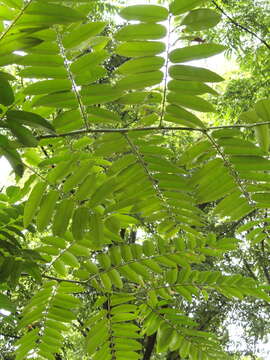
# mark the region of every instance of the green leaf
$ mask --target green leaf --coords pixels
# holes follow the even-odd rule
[[[75,22],[80,21],[86,19],[83,15],[77,11],[69,7],[47,3],[38,2],[34,2],[29,5],[25,11],[26,15],[19,20],[20,24],[28,25],[37,23],[40,24],[63,24]]]
[[[27,202],[26,202],[24,210],[24,216],[23,220],[25,228],[26,227],[28,227],[33,219],[42,199],[43,194],[46,189],[47,185],[45,182],[38,182],[34,187],[32,190]]]
[[[83,25],[78,26],[76,29],[72,29],[72,31],[63,38],[63,44],[65,48],[70,49],[75,47],[79,45],[83,42],[96,35],[102,32],[106,25],[106,22],[90,22],[90,23]]]
[[[270,121],[270,97],[269,99],[265,99],[258,101],[255,105],[255,110],[258,116],[265,122]]]
[[[44,231],[49,224],[52,217],[52,215],[56,205],[56,203],[59,197],[59,195],[58,191],[54,190],[53,190],[48,193],[48,194],[44,196],[41,203],[40,210],[37,217],[37,227],[40,232]]]
[[[153,41],[134,41],[132,42],[126,42],[119,45],[117,47],[115,51],[119,55],[127,57],[136,57],[149,56],[153,56],[161,53],[165,51],[166,48],[164,43]]]
[[[90,274],[97,274],[99,271],[97,265],[92,262],[93,261],[87,260],[84,264],[85,268],[89,271]]]
[[[84,123],[81,117],[80,111],[78,109],[74,110],[64,111],[53,120],[53,124],[57,132],[66,132],[75,130],[79,129],[83,127]]]
[[[108,103],[113,101],[117,99],[122,95],[122,91],[115,88],[108,84],[92,84],[94,85],[84,86],[82,89],[80,93],[82,97],[83,101],[85,105],[90,105]]]
[[[215,26],[220,22],[221,18],[221,14],[217,13],[217,12],[210,9],[197,9],[192,11],[185,16],[181,22],[181,25],[186,25],[189,30],[196,31],[207,30],[205,29],[211,28]]]
[[[161,324],[158,330],[157,337],[157,351],[158,353],[163,352],[165,352],[168,348],[170,344],[171,339],[173,334],[173,328],[172,328],[165,322]]]
[[[10,301],[9,297],[3,294],[0,294],[0,305],[1,309],[4,309],[8,311],[13,312],[15,311],[15,305]]]
[[[170,5],[170,11],[174,16],[179,15],[193,9],[194,8],[200,5],[205,1],[203,0],[174,0]]]
[[[92,213],[91,219],[92,237],[94,245],[99,248],[104,245],[104,226],[102,218],[102,216],[96,212],[93,215]]]
[[[210,87],[202,82],[192,81],[171,80],[168,84],[168,89],[175,92],[183,93],[189,95],[201,95],[207,93],[213,94],[214,95],[218,95],[218,93]]]
[[[107,273],[101,273],[100,276],[100,278],[102,285],[106,291],[110,291],[112,286],[112,282],[111,282],[110,278]]]
[[[141,73],[150,72],[158,70],[164,66],[165,60],[163,57],[157,56],[151,56],[147,57],[138,58],[131,60],[127,61],[120,66],[116,71],[122,74],[134,74]]]
[[[12,110],[8,110],[7,113],[7,117],[8,123],[13,123],[13,122],[21,124],[23,124],[36,128],[42,128],[53,132],[55,130],[54,129],[50,122],[46,120],[41,116],[37,114],[31,112]]]
[[[106,77],[107,73],[106,69],[104,67],[100,66],[92,66],[94,67],[89,67],[79,74],[75,75],[75,81],[77,85],[88,85],[95,82],[100,79],[104,77]]]
[[[95,174],[92,174],[88,176],[87,177],[82,183],[79,187],[75,198],[80,201],[80,200],[84,200],[88,198],[93,192],[95,188],[96,181],[96,177]]]
[[[164,21],[167,19],[168,15],[168,10],[165,8],[160,6],[154,5],[132,5],[134,6],[129,6],[124,8],[120,13],[121,17],[127,20],[136,20],[144,22],[157,22]]]
[[[10,8],[21,9],[23,5],[23,0],[3,0],[2,2],[6,4],[6,5],[12,7]]]
[[[12,81],[16,80],[16,78],[10,74],[2,71],[0,71],[0,80],[3,80]]]
[[[132,105],[137,104],[160,104],[162,100],[162,97],[160,93],[154,92],[149,92],[137,91],[139,92],[135,92],[129,93],[123,96],[119,99],[118,98],[117,103],[122,104],[128,104]],[[155,115],[154,118],[155,120]]]
[[[124,27],[117,32],[115,36],[116,40],[123,41],[144,40],[155,40],[160,39],[165,37],[167,32],[166,28],[162,25],[158,24],[135,24],[133,25],[128,25]]]
[[[24,56],[19,59],[19,64],[25,66],[50,66],[55,67],[60,66],[64,66],[64,60],[58,55],[44,55],[30,54]]]
[[[214,112],[215,110],[213,106],[207,101],[199,97],[188,95],[184,95],[183,93],[180,97],[176,92],[170,92],[167,97],[168,101],[170,103],[186,107],[191,109],[194,110],[202,112]]]
[[[113,112],[109,110],[98,107],[89,107],[88,109],[88,113],[91,115],[89,119],[89,123],[98,121],[97,122],[101,121],[117,123],[120,119],[119,115],[115,112]]]
[[[83,182],[88,175],[89,171],[91,168],[91,162],[87,161],[86,162],[81,164],[81,165],[65,182],[63,186],[62,190],[66,193],[70,191],[78,185]]]
[[[181,63],[199,59],[207,58],[220,53],[224,51],[226,47],[222,45],[216,44],[206,43],[208,44],[203,44],[190,46],[174,50],[169,54],[169,58],[172,63]]]
[[[13,122],[9,122],[8,121],[7,126],[18,140],[21,144],[27,147],[36,147],[38,143],[37,139],[33,136],[31,131],[27,128],[17,123]]]
[[[32,78],[39,79],[48,78],[61,79],[65,79],[68,77],[65,68],[59,67],[39,66],[31,66],[33,67],[28,67],[20,71],[19,74],[22,78]]]
[[[140,284],[142,283],[142,281],[139,275],[134,271],[127,265],[124,266],[119,268],[119,272],[127,279],[132,282]]]
[[[73,214],[74,208],[74,201],[70,199],[64,199],[59,205],[55,215],[52,228],[53,232],[54,235],[59,236],[63,236],[65,233],[67,229],[70,220]]]
[[[79,261],[77,259],[71,252],[67,251],[65,251],[60,257],[59,259],[64,263],[67,265],[71,266],[73,268],[78,268],[80,265]]]
[[[11,106],[14,101],[14,96],[12,88],[7,80],[1,79],[0,80],[0,104],[1,104],[5,106]]]
[[[264,151],[268,152],[270,144],[270,138],[269,125],[265,124],[267,125],[262,125],[254,127],[255,135],[256,138],[261,147]],[[263,120],[262,118],[258,116],[258,112],[259,113],[267,118],[267,113],[264,112],[264,105],[262,108],[259,104],[257,112],[253,110],[242,113],[239,118],[242,121],[249,124],[262,122]],[[261,103],[262,105],[265,103]],[[269,120],[265,120],[263,121],[267,121]]]
[[[86,207],[80,207],[75,210],[72,221],[72,232],[73,236],[76,241],[79,240],[83,239],[88,225],[90,220],[90,216],[89,211]]]
[[[165,114],[165,120],[171,122],[177,123],[178,124],[182,124],[185,126],[195,127],[199,127],[204,128],[204,125],[198,117],[179,106],[174,105],[170,105],[166,107],[167,114]]]
[[[19,154],[16,150],[12,148],[10,143],[6,137],[2,135],[0,135],[0,151],[1,155],[4,155],[10,163],[16,175],[20,176],[20,178],[23,174],[24,170],[24,166],[21,159]]]
[[[47,94],[55,92],[60,91],[70,90],[72,86],[70,80],[46,80],[37,82],[34,83],[29,85],[24,88],[24,93],[28,95],[38,95]]]
[[[126,77],[120,80],[116,83],[116,89],[123,90],[131,90],[142,89],[146,87],[150,87],[161,83],[163,79],[163,72],[159,71],[154,71],[152,72],[144,73],[133,75],[126,76]]]
[[[109,57],[109,53],[104,50],[100,50],[102,51],[93,51],[93,52],[80,57],[71,64],[70,67],[71,71],[75,74],[80,74],[82,70],[86,70],[89,66],[94,67],[100,64]]]
[[[42,106],[47,107],[52,107],[52,108],[56,107],[63,108],[76,108],[77,102],[77,100],[75,94],[71,91],[65,91],[67,92],[52,93],[52,94],[36,98],[33,102],[33,106],[36,107]]]
[[[108,275],[113,285],[115,285],[117,288],[122,289],[123,287],[123,283],[120,276],[119,272],[115,269],[114,269],[110,271],[109,270]],[[125,306],[124,304],[123,306]],[[126,306],[128,306],[127,304]],[[130,306],[132,306],[131,304]]]
[[[169,72],[170,76],[174,79],[179,80],[191,81],[208,82],[220,82],[224,80],[222,77],[215,73],[207,69],[185,65],[175,65],[170,67]]]

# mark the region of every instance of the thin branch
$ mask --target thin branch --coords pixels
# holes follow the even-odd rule
[[[59,278],[52,276],[46,275],[42,275],[42,277],[47,279],[54,280],[61,283],[62,282],[66,282],[70,283],[84,285],[85,287],[86,283],[83,281],[75,280],[67,279]]]
[[[89,133],[124,133],[140,131],[142,132],[147,131],[151,132],[170,131],[191,131],[204,133],[208,131],[223,129],[246,128],[251,128],[262,125],[270,125],[270,120],[265,122],[261,122],[250,124],[236,124],[232,125],[214,126],[206,128],[202,128],[180,127],[165,126],[159,127],[160,126],[150,127],[124,128],[114,128],[86,129],[70,132],[59,134],[55,134],[45,135],[37,137],[38,140],[46,139],[51,138],[55,138],[72,137]]]
[[[6,36],[13,28],[17,23],[23,15],[29,6],[33,1],[34,0],[30,0],[21,10],[17,16],[4,32],[0,35],[0,41],[2,41]]]
[[[169,61],[170,45],[171,27],[171,15],[169,16],[168,27],[167,48],[166,55],[165,74],[164,86],[162,103],[160,121],[160,127],[162,127],[165,111],[166,102],[167,94],[167,88],[169,65]]]
[[[265,248],[264,244],[264,240],[262,240],[261,244],[262,256],[260,256],[260,261],[259,265],[262,267],[263,271],[269,285],[270,285],[270,275],[267,264],[268,264],[268,260],[266,260]]]
[[[237,185],[239,189],[246,199],[249,205],[249,206],[253,208],[253,212],[256,209],[255,204],[245,186],[242,182],[241,178],[239,174],[235,168],[231,163],[227,157],[227,156],[222,150],[216,141],[209,135],[207,131],[204,132],[204,133],[211,143],[213,147],[221,157],[224,163],[224,164],[228,169],[230,173]],[[270,233],[263,225],[259,225],[263,230],[269,239],[270,239]],[[270,282],[270,273],[269,275],[269,284]]]
[[[87,116],[87,112],[84,105],[79,92],[77,89],[77,86],[73,75],[70,67],[70,63],[67,57],[65,49],[63,45],[61,33],[56,29],[57,41],[58,46],[60,51],[60,53],[64,61],[64,65],[67,72],[67,74],[72,86],[72,90],[76,98],[78,104],[81,117],[84,122],[86,128],[89,129],[88,119]]]
[[[241,192],[245,197],[248,203],[251,207],[254,207],[254,203],[251,198],[250,195],[242,183],[240,178],[237,172],[227,157],[221,149],[216,141],[206,132],[205,134],[211,143],[213,147],[216,151],[221,157],[225,166],[226,166],[229,171],[230,174],[236,183]]]
[[[255,280],[258,281],[258,280],[251,267],[251,266],[245,258],[242,259],[242,260],[251,277]]]
[[[123,134],[132,151],[137,158],[144,171],[146,175],[150,181],[158,199],[159,199],[164,206],[164,208],[167,212],[170,219],[176,224],[178,223],[177,219],[174,214],[171,210],[170,206],[167,202],[166,199],[163,194],[159,187],[157,180],[153,177],[151,173],[147,167],[147,165],[144,160],[141,154],[138,150],[136,146],[132,141],[127,135],[128,134]]]
[[[20,336],[10,334],[0,333],[0,337],[8,338],[13,339],[20,339]]]
[[[43,274],[42,273],[41,277],[46,279],[53,280],[54,280],[60,283],[63,282],[71,283],[76,284],[82,285],[86,286],[87,285],[85,281],[73,280],[69,279],[61,278],[56,277]],[[25,277],[29,277],[30,275],[27,273],[22,273],[21,276]]]
[[[241,29],[250,34],[254,37],[256,38],[262,43],[270,50],[270,44],[269,44],[263,39],[254,32],[246,27],[240,24],[236,21],[229,15],[219,6],[215,0],[212,0],[212,2],[219,11],[235,26]]]

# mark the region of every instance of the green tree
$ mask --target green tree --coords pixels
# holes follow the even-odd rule
[[[269,229],[269,128],[270,100],[257,97],[235,112],[229,121],[212,126],[217,83],[224,81],[221,76],[207,69],[190,65],[189,61],[207,58],[226,50],[223,45],[211,42],[194,45],[191,40],[211,35],[211,31],[221,20],[220,9],[213,10],[213,3],[197,0],[163,2],[163,6],[147,4],[120,8],[123,26],[114,23],[115,5],[98,1],[80,1],[1,0],[0,81],[1,126],[0,153],[10,161],[17,181],[1,193],[0,226],[0,275],[1,285],[0,306],[3,315],[0,338],[4,359],[91,359],[96,360],[171,359],[240,359],[242,353],[231,350],[225,325],[234,307],[250,327],[248,334],[256,340],[264,336],[268,329],[265,319],[269,304],[269,278],[267,261]],[[182,39],[181,46],[172,44],[180,29]],[[245,354],[254,357],[254,349],[246,349]],[[251,305],[259,311],[252,317]],[[254,335],[255,323],[261,333]]]

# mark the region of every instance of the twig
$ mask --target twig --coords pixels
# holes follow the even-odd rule
[[[255,37],[262,43],[270,50],[270,44],[269,44],[263,39],[254,32],[246,27],[240,24],[236,21],[229,15],[217,4],[215,0],[212,0],[212,2],[219,11],[234,25],[239,28],[240,28]]]
[[[54,280],[58,282],[65,282],[77,284],[84,285],[85,287],[86,283],[85,282],[77,280],[65,279],[59,278],[52,276],[46,275],[42,275],[42,277],[47,279]]]
[[[90,133],[124,133],[140,131],[142,132],[147,131],[151,132],[170,131],[189,131],[200,132],[204,133],[208,131],[223,129],[246,128],[252,128],[257,126],[270,124],[270,120],[265,122],[262,122],[250,124],[236,124],[232,125],[216,126],[205,128],[178,127],[169,126],[165,126],[159,127],[160,126],[150,127],[124,128],[115,128],[85,129],[61,134],[57,134],[43,135],[36,138],[39,140],[53,138],[71,137],[75,136]]]
[[[77,90],[77,86],[73,75],[70,67],[70,63],[67,57],[65,49],[63,45],[62,36],[56,27],[55,33],[56,32],[57,39],[57,43],[60,51],[60,53],[64,61],[64,65],[67,72],[67,74],[72,86],[72,90],[76,98],[78,104],[81,117],[87,129],[89,128],[86,109],[81,98],[79,91]]]
[[[245,258],[242,258],[242,260],[251,277],[255,280],[258,281],[258,280],[251,267],[251,266]]]
[[[19,14],[17,16],[9,26],[0,36],[0,40],[1,42],[10,31],[17,23],[21,17],[22,17],[26,10],[33,1],[34,0],[30,0],[21,10]]]
[[[169,16],[168,27],[167,48],[166,53],[165,74],[164,87],[163,94],[162,105],[161,109],[160,122],[160,127],[162,127],[165,111],[166,102],[167,94],[167,88],[169,65],[169,61],[170,45],[171,27],[171,15]]]
[[[53,280],[54,280],[60,283],[62,282],[66,282],[75,284],[84,285],[85,287],[86,283],[85,281],[73,280],[69,279],[61,278],[56,277],[43,274],[42,273],[41,277],[46,279]],[[22,273],[21,276],[25,277],[29,277],[30,275],[27,273]]]
[[[178,223],[177,219],[174,214],[171,210],[170,206],[167,201],[159,187],[157,180],[155,179],[147,167],[147,165],[144,160],[142,156],[136,146],[129,137],[125,134],[122,136],[124,136],[132,151],[137,158],[139,163],[143,169],[146,175],[150,181],[158,199],[160,200],[161,204],[163,204],[164,208],[168,214],[169,218],[176,224]]]

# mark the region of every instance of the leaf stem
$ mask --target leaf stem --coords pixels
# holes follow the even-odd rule
[[[67,74],[72,86],[72,90],[75,96],[78,103],[78,106],[80,111],[81,117],[85,125],[86,129],[89,129],[88,119],[87,114],[87,112],[80,95],[79,91],[77,90],[77,86],[73,75],[70,67],[70,63],[66,55],[66,53],[62,40],[62,36],[58,30],[57,28],[56,30],[57,38],[57,42],[59,47],[60,53],[64,61],[64,65],[67,72]]]
[[[29,2],[25,4],[25,5],[21,10],[17,16],[13,21],[7,28],[0,36],[0,41],[2,41],[6,36],[13,28],[17,23],[19,20],[23,15],[29,6],[33,1],[34,0],[30,0]]]
[[[169,126],[165,127],[165,126],[142,127],[132,128],[105,128],[95,129],[91,128],[70,132],[59,134],[55,134],[43,135],[36,138],[39,140],[53,138],[72,137],[89,133],[124,133],[140,131],[142,132],[146,131],[150,132],[171,131],[186,131],[206,133],[206,132],[214,130],[231,129],[251,128],[262,125],[270,125],[270,121],[265,121],[267,122],[262,122],[250,124],[238,124],[219,126],[214,126],[206,128],[194,128],[181,126],[177,127]]]
[[[162,125],[164,118],[166,101],[167,93],[168,74],[169,60],[170,45],[171,27],[171,20],[172,16],[170,13],[168,21],[168,28],[167,45],[166,56],[165,73],[164,88],[163,93],[163,97],[161,111],[160,122],[159,127],[162,127]]]

